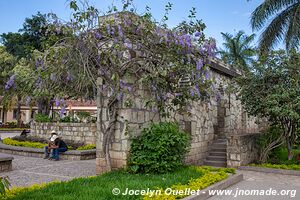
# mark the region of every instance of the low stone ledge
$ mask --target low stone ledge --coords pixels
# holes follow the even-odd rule
[[[241,166],[237,169],[244,170],[253,171],[267,173],[272,173],[285,175],[289,175],[300,176],[300,170],[292,170],[282,169],[268,168],[264,167],[248,166]]]
[[[44,157],[44,150],[42,149],[35,148],[23,147],[8,145],[1,143],[0,144],[0,152],[9,154],[25,156],[30,157],[38,157],[40,158]],[[69,150],[63,153],[60,153],[60,159],[67,160],[84,160],[95,159],[96,157],[96,149],[92,149],[94,150]]]
[[[0,153],[0,172],[2,172],[11,171],[12,169],[12,160],[15,158],[4,155],[1,155]]]
[[[223,190],[237,183],[242,181],[243,179],[243,174],[235,174],[231,176],[230,176],[226,179],[216,183],[202,190],[201,190],[199,195],[192,195],[184,198],[181,200],[205,200],[211,197],[212,195],[209,194],[209,190]]]

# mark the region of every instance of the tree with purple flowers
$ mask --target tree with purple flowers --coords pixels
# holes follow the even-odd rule
[[[46,75],[39,81],[54,83],[46,86],[53,91],[57,91],[56,99],[66,96],[75,97],[97,98],[99,134],[103,134],[103,141],[101,155],[106,159],[108,171],[111,169],[109,147],[118,117],[118,112],[121,107],[131,107],[136,98],[142,99],[144,107],[158,113],[161,117],[170,118],[172,113],[180,113],[187,112],[187,107],[194,101],[203,100],[210,97],[213,82],[210,78],[208,68],[210,59],[215,53],[215,40],[206,38],[202,31],[205,27],[201,20],[197,20],[195,8],[190,11],[189,21],[183,22],[173,29],[169,29],[166,24],[172,4],[166,5],[164,18],[159,22],[154,19],[147,6],[145,14],[138,15],[132,8],[131,0],[124,3],[123,8],[120,12],[115,7],[103,15],[95,8],[91,6],[81,6],[74,0],[69,5],[74,11],[71,21],[64,23],[60,21],[55,25],[62,30],[72,30],[73,34],[62,39],[37,58],[37,62],[42,62],[44,67],[42,72]],[[108,119],[101,118],[105,109],[109,112]]]
[[[6,50],[13,57],[15,61],[13,65],[11,65],[8,72],[6,71],[6,76],[3,80],[3,88],[4,92],[1,94],[5,97],[1,105],[13,107],[17,106],[18,123],[21,123],[20,114],[20,107],[21,103],[32,106],[34,105],[38,107],[38,112],[42,114],[48,115],[53,101],[52,97],[56,94],[57,90],[53,90],[50,86],[52,82],[45,82],[47,76],[49,75],[43,71],[44,67],[44,62],[38,56],[60,39],[67,36],[70,32],[60,30],[55,21],[56,18],[54,13],[46,14],[39,13],[30,18],[26,18],[22,28],[18,33],[5,33],[1,35],[1,40]],[[56,77],[52,75],[50,81],[54,81]]]

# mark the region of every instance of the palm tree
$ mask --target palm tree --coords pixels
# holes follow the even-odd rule
[[[256,52],[254,48],[251,44],[255,38],[255,34],[250,34],[252,35],[248,36],[243,32],[245,31],[240,31],[235,35],[233,35],[229,33],[221,33],[224,40],[223,44],[224,48],[219,51],[218,52],[223,60],[224,61],[229,64],[240,69],[248,71],[251,63]]]
[[[251,21],[252,29],[257,31],[263,29],[259,42],[259,46],[260,50],[264,51],[268,51],[281,41],[284,41],[287,49],[291,49],[299,46],[300,36],[300,0],[265,0],[262,4],[257,7],[252,14]]]

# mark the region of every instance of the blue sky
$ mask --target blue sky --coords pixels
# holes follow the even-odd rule
[[[135,0],[136,7],[138,11],[144,11],[145,6],[147,5],[151,7],[155,18],[159,19],[162,17],[164,10],[164,6],[168,2],[173,3],[173,8],[170,14],[170,19],[168,23],[171,27],[177,24],[181,21],[187,18],[191,7],[197,7],[197,15],[198,19],[203,19],[203,21],[207,26],[205,33],[207,36],[216,38],[218,46],[221,46],[222,42],[222,38],[220,32],[225,32],[234,33],[240,30],[244,30],[247,34],[251,34],[252,32],[250,25],[250,13],[264,0],[253,0],[249,1],[245,0],[151,0]],[[23,22],[25,18],[37,13],[39,11],[43,13],[53,12],[63,19],[69,19],[70,15],[70,10],[66,0],[0,0],[0,33],[7,32],[15,32],[22,27]],[[90,0],[91,4],[95,5],[100,10],[105,11],[108,6],[112,4],[113,0],[95,0]],[[114,0],[114,1],[118,6],[120,4],[121,0]]]

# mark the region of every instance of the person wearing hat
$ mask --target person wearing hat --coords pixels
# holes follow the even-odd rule
[[[52,147],[48,147],[52,150],[51,158],[50,158],[51,160],[58,161],[59,159],[59,153],[64,152],[68,150],[68,148],[65,142],[59,137],[57,136],[59,135],[53,135],[50,140],[50,141],[54,143],[55,144],[50,146]]]
[[[44,151],[45,154],[44,159],[48,159],[50,154],[52,150],[52,146],[53,146],[55,145],[53,141],[51,141],[51,138],[55,135],[57,136],[56,130],[55,132],[54,130],[50,132],[51,136],[48,140],[49,140],[48,142],[48,146],[45,146]]]

